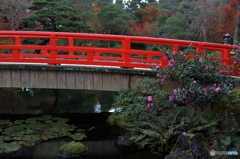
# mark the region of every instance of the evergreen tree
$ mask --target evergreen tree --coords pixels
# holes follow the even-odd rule
[[[59,32],[57,31],[64,32],[93,32],[93,31],[90,27],[86,25],[81,22],[82,19],[81,16],[77,15],[73,9],[73,8],[63,5],[56,0],[38,0],[32,3],[34,4],[28,9],[36,11],[35,15],[25,18],[26,21],[30,22],[34,22],[34,25],[24,29],[25,30],[31,30],[46,31],[50,31]]]
[[[131,24],[127,21],[130,20],[130,16],[127,14],[125,14],[123,9],[121,8],[116,4],[108,4],[107,6],[103,7],[100,11],[99,16],[101,21],[104,26],[103,33],[109,34],[113,34],[117,35],[122,34],[126,34],[127,30],[127,27]]]

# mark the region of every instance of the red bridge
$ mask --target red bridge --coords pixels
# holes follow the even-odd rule
[[[232,55],[231,50],[239,49],[238,46],[226,45],[221,44],[179,40],[155,38],[126,36],[96,34],[74,33],[48,32],[12,31],[0,31],[0,64],[4,62],[19,63],[45,63],[53,65],[59,64],[90,65],[113,66],[128,68],[150,68],[151,65],[159,65],[163,67],[167,65],[167,61],[162,58],[163,53],[159,52],[159,48],[167,48],[173,51],[178,51],[186,49],[191,44],[194,52],[198,53],[204,51],[216,51],[220,53],[220,57],[222,60],[223,65],[232,65],[234,60],[228,60]],[[233,74],[238,76],[239,68],[236,68]],[[192,58],[194,55],[188,55],[188,58]],[[138,46],[143,46],[146,47],[142,49]],[[42,42],[38,40],[42,38]]]

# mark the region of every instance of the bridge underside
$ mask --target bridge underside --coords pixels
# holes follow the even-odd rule
[[[128,69],[118,68],[98,67],[72,66],[68,66],[36,65],[20,65],[6,64],[2,64],[0,67],[0,87],[17,88],[21,87],[30,88],[36,88],[59,89],[74,89],[97,90],[114,91],[118,91],[122,88],[126,88],[135,87],[137,79],[146,77],[155,78],[155,74],[150,70],[144,70]]]

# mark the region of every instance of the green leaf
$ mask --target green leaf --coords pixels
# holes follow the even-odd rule
[[[226,146],[227,146],[231,144],[231,140],[230,136],[225,136],[224,139],[220,139],[220,142]]]

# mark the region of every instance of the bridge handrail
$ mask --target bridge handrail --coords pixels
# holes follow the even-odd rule
[[[40,63],[59,64],[77,64],[92,65],[115,66],[131,68],[150,68],[150,65],[160,65],[163,67],[167,65],[167,61],[161,58],[164,54],[158,51],[132,49],[132,43],[141,43],[165,46],[171,46],[173,51],[179,51],[182,47],[186,48],[190,45],[199,53],[205,50],[220,51],[222,55],[220,55],[224,65],[230,65],[233,61],[228,59],[232,56],[230,52],[239,48],[238,46],[192,41],[188,41],[172,39],[154,38],[147,37],[125,36],[114,35],[98,34],[76,33],[50,32],[26,31],[0,31],[0,38],[14,39],[14,44],[10,45],[0,45],[0,50],[11,50],[11,52],[0,54],[0,62]],[[110,48],[93,46],[89,47],[77,46],[74,44],[75,40],[83,40],[112,41],[119,42],[121,46],[120,48]],[[33,38],[40,38],[51,39],[48,45],[23,44],[23,39],[30,39]],[[41,54],[32,53],[27,55],[23,50],[42,50]],[[68,42],[67,46],[62,46],[58,45],[58,39],[64,39]],[[102,53],[113,53],[119,55],[119,57],[114,57],[102,56]],[[75,54],[76,51],[84,52],[87,54],[79,55]],[[59,54],[59,51],[68,51],[68,54]],[[134,54],[138,56],[145,55],[144,59],[137,57],[133,57]],[[192,57],[190,54],[188,58]]]

